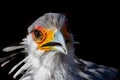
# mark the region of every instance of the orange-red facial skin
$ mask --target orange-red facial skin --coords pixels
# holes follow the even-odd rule
[[[44,27],[38,26],[37,26],[33,29],[35,30],[39,30],[42,34],[41,38],[39,39],[35,38],[34,33],[35,32],[32,32],[32,36],[34,41],[38,44],[38,48],[37,46],[38,49],[47,51],[48,50],[55,49],[51,46],[47,46],[43,47],[41,46],[49,42],[52,42],[54,39],[55,30],[48,29]],[[61,30],[62,34],[63,32],[64,38],[65,38],[69,40],[70,41],[69,31],[68,33],[67,28],[65,25]]]
[[[38,49],[40,49],[44,50],[45,49],[46,50],[51,48],[48,46],[44,47],[40,47],[43,45],[47,43],[52,41],[54,38],[54,36],[55,30],[51,30],[46,28],[44,28],[40,26],[37,26],[33,29],[38,30],[42,33],[42,35],[40,39],[36,39],[34,35],[34,32],[32,32],[32,36],[34,40],[38,45]]]

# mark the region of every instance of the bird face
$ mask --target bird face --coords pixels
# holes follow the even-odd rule
[[[31,31],[32,37],[34,41],[37,45],[37,49],[39,50],[46,51],[56,51],[61,52],[65,54],[67,54],[67,45],[68,47],[70,43],[69,32],[68,34],[67,30],[65,26],[63,28],[59,29],[50,29],[40,26],[35,26],[33,30]]]

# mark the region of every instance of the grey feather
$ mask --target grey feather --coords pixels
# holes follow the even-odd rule
[[[23,42],[19,43],[23,45],[18,46],[14,46],[5,48],[2,50],[6,52],[12,51],[18,49],[24,48],[25,49],[19,52],[26,52],[26,58],[25,58],[13,67],[9,73],[11,73],[18,67],[23,63],[25,64],[15,73],[13,77],[16,78],[18,75],[23,74],[23,76],[19,79],[22,80],[113,80],[115,79],[118,72],[116,69],[109,67],[101,65],[96,64],[92,62],[86,61],[82,59],[77,58],[74,54],[74,48],[73,44],[78,44],[78,42],[74,42],[73,38],[74,37],[69,35],[72,42],[70,46],[68,47],[67,48],[67,54],[64,54],[60,52],[56,51],[43,51],[37,50],[36,45],[36,44],[33,40],[30,33],[34,28],[36,26],[41,26],[46,28],[53,29],[55,28],[59,30],[64,26],[67,20],[65,16],[66,15],[64,15],[57,13],[46,13],[46,14],[36,20],[28,29],[28,33],[29,33],[26,38],[23,39]],[[10,56],[4,58],[0,58],[0,62],[5,62],[1,65],[3,66],[9,62],[10,62],[10,59],[14,59],[17,54],[13,53],[15,54],[9,55]],[[23,71],[27,70],[26,71],[26,72]]]
[[[31,32],[35,26],[40,26],[48,28],[58,28],[58,29],[64,26],[64,25],[67,20],[65,16],[61,14],[56,13],[52,14],[54,13],[47,13],[45,14],[41,17],[39,18],[32,24],[31,25],[28,29],[28,32]]]

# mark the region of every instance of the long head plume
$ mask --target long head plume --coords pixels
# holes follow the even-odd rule
[[[73,36],[68,30],[67,25],[67,21],[66,17],[62,14],[56,13],[46,13],[41,17],[36,20],[28,29],[28,33],[27,37],[23,39],[23,43],[22,41],[19,46],[11,46],[3,49],[3,51],[9,52],[10,51],[14,51],[20,49],[24,49],[16,53],[14,53],[4,58],[0,58],[0,62],[4,62],[0,65],[3,67],[4,66],[12,60],[20,53],[26,54],[24,59],[22,60],[17,64],[10,70],[9,74],[13,73],[18,67],[22,65],[23,66],[19,68],[12,78],[16,78],[18,75],[23,74],[23,76],[19,79],[22,80],[82,80],[86,79],[91,80],[93,79],[92,74],[100,75],[100,79],[102,77],[101,72],[105,71],[102,69],[102,71],[98,70],[94,71],[92,70],[91,65],[93,66],[97,66],[99,70],[100,69],[105,67],[101,66],[98,67],[97,65],[90,62],[87,62],[81,59],[81,60],[74,56],[74,41]],[[88,69],[90,66],[91,71],[88,71]],[[91,73],[90,75],[88,74]]]

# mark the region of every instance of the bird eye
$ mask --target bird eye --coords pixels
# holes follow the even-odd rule
[[[42,35],[42,34],[43,33],[38,30],[34,30],[34,34],[35,38],[40,39]]]

